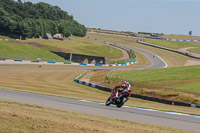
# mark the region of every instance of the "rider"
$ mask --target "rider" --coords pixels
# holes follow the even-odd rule
[[[122,85],[118,86],[116,86],[114,90],[116,91],[117,89],[118,91],[117,91],[116,95],[117,96],[118,96],[118,92],[119,90],[119,93],[120,91],[119,97],[123,96],[127,97],[131,95],[131,86],[129,82],[125,81],[124,82]],[[119,88],[124,88],[122,89]]]

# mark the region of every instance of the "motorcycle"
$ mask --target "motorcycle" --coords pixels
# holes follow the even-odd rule
[[[110,96],[107,100],[105,104],[107,105],[105,106],[108,106],[112,104],[116,105],[118,108],[119,108],[123,106],[126,101],[127,103],[128,97],[128,95],[122,95],[123,91],[118,88],[115,89],[114,88],[111,92],[111,95]],[[118,92],[122,91],[121,92],[121,93]]]

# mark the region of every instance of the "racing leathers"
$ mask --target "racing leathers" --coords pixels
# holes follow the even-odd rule
[[[126,82],[120,86],[116,86],[114,90],[115,92],[116,90],[116,96],[122,97],[120,96],[127,97],[128,98],[131,94],[131,85],[127,82]],[[119,89],[122,88],[124,89]]]

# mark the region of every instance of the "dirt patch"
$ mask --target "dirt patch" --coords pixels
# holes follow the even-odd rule
[[[187,62],[183,65],[186,66],[199,65],[200,65],[200,61],[192,60],[187,60]]]
[[[45,49],[57,52],[70,52],[68,50],[60,48],[53,47],[40,44],[39,44],[35,42],[19,42],[21,43],[29,45],[36,47]]]
[[[90,82],[90,78],[95,74],[93,71],[90,71],[86,73],[81,79],[81,80],[86,82]]]
[[[49,49],[50,49],[50,47],[36,43],[37,42],[27,42],[23,43],[26,44],[40,48]]]
[[[188,47],[184,48],[181,48],[177,50],[184,53],[186,53],[192,56],[200,59],[200,54],[191,52],[186,50],[189,50],[187,49],[198,48],[196,47]]]
[[[189,52],[187,50],[189,49],[196,48],[198,47],[184,47],[186,48],[181,48],[177,50],[183,52]]]

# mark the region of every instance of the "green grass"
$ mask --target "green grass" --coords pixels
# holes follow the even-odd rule
[[[123,56],[121,51],[118,49],[111,47],[107,45],[106,44],[91,40],[85,38],[75,37],[71,37],[70,40],[60,41],[55,41],[37,42],[37,43],[57,49],[62,49],[63,52],[67,52],[81,54],[96,56],[107,57],[105,58],[114,59],[119,58]]]
[[[35,47],[20,43],[4,41],[0,41],[0,58],[5,59],[13,59],[30,60],[37,60],[38,57],[40,57],[42,61],[58,61],[65,62],[67,61],[60,57],[55,54],[54,54],[47,50]]]
[[[144,70],[138,71],[120,71],[112,72],[109,77],[111,78],[118,79],[123,79],[134,82],[142,84],[147,84],[151,86],[153,90],[154,87],[159,88],[171,88],[179,90],[184,90],[189,92],[196,93],[200,94],[200,70],[200,66],[190,66],[188,67],[180,67],[161,69]]]
[[[178,49],[188,47],[196,47],[198,48],[194,48],[191,50],[188,51],[193,51],[197,53],[200,53],[200,43],[196,43],[184,42],[168,41],[166,40],[150,39],[146,39],[145,42],[146,42],[160,46],[169,48],[174,49]]]
[[[200,86],[200,81],[194,81],[196,82],[193,82],[189,83],[191,82],[187,83],[187,82],[181,85],[177,86],[173,86],[173,88],[182,90],[191,91],[194,93],[199,93],[200,95],[200,88],[199,90]]]
[[[200,47],[196,48],[188,49],[187,51],[196,53],[200,54]],[[199,43],[199,45],[200,45],[200,44]]]

